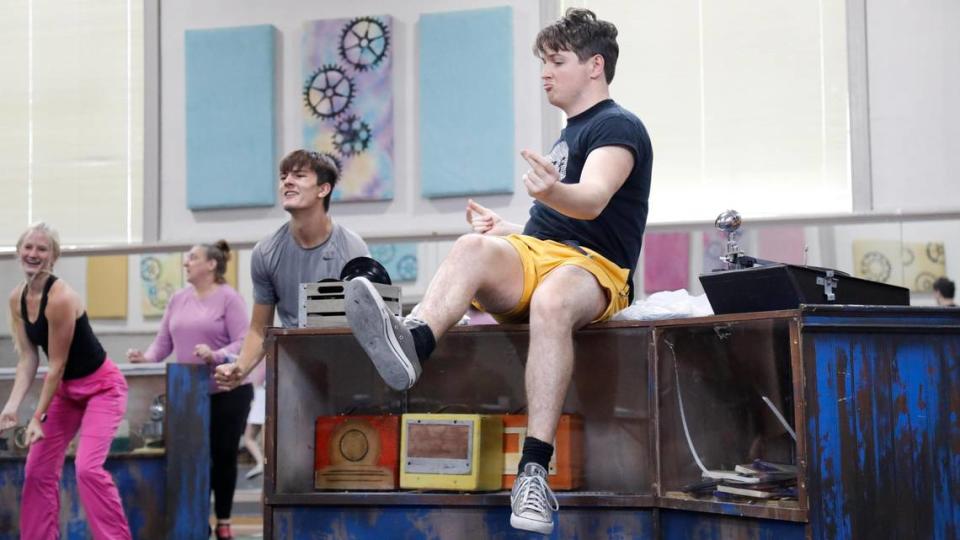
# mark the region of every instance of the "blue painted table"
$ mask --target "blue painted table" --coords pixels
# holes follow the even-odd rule
[[[209,515],[209,417],[208,376],[205,366],[169,364],[160,390],[166,392],[165,448],[143,452],[129,452],[109,455],[105,466],[116,482],[133,537],[137,539],[206,539]],[[19,512],[24,473],[25,456],[7,456],[0,459],[0,540],[14,540],[19,538]],[[61,483],[61,536],[67,540],[85,540],[91,538],[77,490],[73,457],[68,457],[64,465]],[[148,408],[149,402],[139,404],[136,377],[127,374],[130,391],[128,417],[137,416]],[[35,384],[32,390],[35,395],[39,385]],[[153,391],[144,394],[152,398]]]
[[[558,493],[561,509],[552,538],[774,539],[958,538],[960,510],[960,309],[806,306],[796,310],[646,323],[614,322],[592,325],[575,334],[576,367],[563,411],[583,415],[585,430],[585,485],[576,492]],[[528,538],[509,527],[509,493],[379,492],[321,492],[313,490],[314,420],[318,415],[423,412],[511,413],[524,408],[523,373],[528,337],[525,325],[454,328],[442,341],[415,388],[401,394],[387,389],[346,329],[271,329],[268,333],[268,406],[264,517],[266,538],[382,539]],[[729,469],[757,458],[796,464],[800,472],[796,500],[721,500],[712,495],[693,497],[681,488],[701,478],[693,453],[710,469]],[[764,398],[785,417],[797,440],[791,437]]]

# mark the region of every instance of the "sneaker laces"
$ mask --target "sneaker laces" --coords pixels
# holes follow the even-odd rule
[[[402,323],[404,327],[408,329],[412,329],[419,326],[424,326],[428,324],[424,320],[414,316],[411,314],[403,318]]]
[[[544,477],[534,474],[529,475],[525,474],[518,479],[519,483],[517,490],[518,494],[513,504],[513,513],[520,516],[525,512],[532,511],[541,516],[549,517],[548,510],[559,511],[559,503]]]

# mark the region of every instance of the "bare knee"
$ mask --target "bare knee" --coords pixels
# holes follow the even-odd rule
[[[487,236],[474,233],[470,233],[459,237],[455,242],[453,247],[448,257],[458,257],[475,261],[480,257],[488,256],[491,252],[492,242],[497,241]]]
[[[555,288],[538,288],[534,292],[530,302],[529,315],[531,327],[548,329],[569,330],[573,328],[575,321],[573,305],[569,297]]]

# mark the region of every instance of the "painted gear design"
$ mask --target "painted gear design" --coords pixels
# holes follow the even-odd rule
[[[926,250],[927,258],[932,262],[941,264],[945,262],[945,254],[944,245],[941,243],[936,243],[932,242],[926,244]]]
[[[345,26],[340,37],[339,53],[342,59],[358,71],[365,71],[375,67],[385,58],[390,42],[388,29],[384,23],[377,19],[369,17],[361,17],[355,19]]]
[[[317,152],[320,156],[328,160],[336,167],[338,175],[342,175],[343,169],[342,163],[341,159],[334,154],[329,152]]]
[[[414,281],[417,277],[417,259],[415,255],[405,255],[398,260],[396,268],[399,275],[398,277],[398,281]]]
[[[366,150],[370,143],[372,136],[372,129],[355,115],[350,115],[337,122],[336,131],[333,136],[333,143],[337,150],[344,156],[352,156],[360,153]]]
[[[329,64],[321,67],[308,79],[303,92],[306,107],[317,117],[325,120],[335,118],[346,110],[350,105],[355,95],[354,83],[339,66]]]
[[[929,272],[920,272],[915,278],[914,286],[913,290],[923,292],[929,292],[933,290],[933,284],[937,277],[933,274]]]
[[[913,250],[907,247],[903,247],[901,253],[901,265],[906,266],[912,265],[915,259],[915,255]]]
[[[892,272],[892,266],[888,258],[880,252],[872,251],[863,255],[860,264],[860,272],[863,277],[870,280],[885,283],[890,279]]]
[[[369,247],[371,253],[371,257],[375,259],[382,264],[386,265],[392,262],[397,248],[392,244],[376,244]]]

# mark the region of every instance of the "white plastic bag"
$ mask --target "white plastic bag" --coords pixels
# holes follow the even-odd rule
[[[706,295],[691,296],[686,289],[681,290],[657,292],[642,300],[637,300],[632,304],[614,315],[611,320],[658,320],[695,317],[712,315],[713,311]]]

